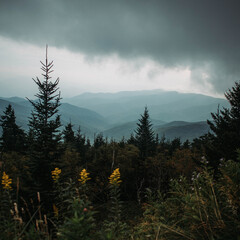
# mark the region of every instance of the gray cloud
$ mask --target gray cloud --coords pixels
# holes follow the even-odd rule
[[[232,86],[233,81],[238,81],[240,74],[240,33],[239,29],[240,17],[240,2],[236,0],[161,0],[117,0],[68,0],[0,0],[0,35],[41,45],[47,44],[67,48],[73,51],[80,51],[90,55],[105,55],[115,53],[125,58],[148,57],[167,67],[182,67],[189,66],[193,72],[192,76],[194,81],[202,81],[198,74],[202,71],[207,71],[210,81],[218,92],[223,91]]]

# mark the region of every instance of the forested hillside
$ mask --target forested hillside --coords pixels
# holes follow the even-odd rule
[[[0,118],[2,132],[0,140],[0,174],[1,178],[0,197],[0,239],[8,240],[17,239],[120,239],[124,240],[129,239],[141,240],[150,239],[189,239],[193,240],[212,239],[240,239],[240,233],[240,114],[240,83],[236,83],[225,95],[230,108],[216,108],[207,126],[204,122],[190,123],[181,121],[168,123],[157,121],[152,125],[150,106],[141,106],[141,113],[132,111],[131,117],[138,115],[138,121],[126,124],[125,129],[132,132],[128,136],[117,141],[106,137],[102,134],[96,134],[92,143],[83,133],[81,128],[75,130],[73,125],[77,120],[91,131],[106,128],[108,116],[114,113],[111,107],[108,114],[100,112],[104,117],[94,111],[60,102],[62,101],[59,89],[59,79],[51,81],[51,74],[53,62],[49,62],[46,54],[46,61],[42,63],[43,79],[36,78],[33,83],[38,87],[35,100],[30,99],[26,102],[19,99],[2,99],[0,103],[4,109]],[[189,104],[186,108],[185,96],[181,96],[182,100],[176,108],[185,104],[176,114],[182,116],[192,109]],[[199,129],[204,128],[208,133],[199,137],[191,136],[191,143],[188,138],[195,127]],[[184,136],[189,136],[184,139],[174,138],[171,132],[174,128]],[[24,129],[23,118],[27,119],[28,129]],[[122,128],[110,129],[118,133]],[[90,99],[85,94],[86,102],[91,103]],[[99,103],[98,110],[101,111],[101,102],[98,98]],[[142,95],[135,94],[141,102]],[[173,113],[170,108],[168,117]],[[168,110],[162,106],[167,115]],[[104,98],[112,99],[112,95]],[[176,93],[172,93],[173,100]],[[19,120],[16,116],[22,116]]]

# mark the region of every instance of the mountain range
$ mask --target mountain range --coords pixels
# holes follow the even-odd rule
[[[164,136],[170,140],[176,137],[180,137],[183,142],[187,139],[191,140],[208,132],[209,128],[206,122],[207,119],[211,119],[211,112],[216,112],[218,107],[220,108],[224,107],[229,108],[228,102],[224,99],[198,94],[181,93],[173,91],[151,90],[153,91],[129,91],[114,93],[84,93],[75,97],[62,99],[59,109],[59,114],[61,115],[62,129],[67,123],[71,122],[76,130],[80,127],[82,132],[92,140],[97,133],[102,133],[104,137],[120,140],[124,137],[125,139],[129,138],[136,128],[136,124],[147,105],[155,134],[158,133],[159,137]],[[18,97],[4,98],[0,97],[0,115],[2,115],[7,105],[11,104],[15,111],[17,124],[26,130],[28,127],[28,120],[31,115],[32,107],[28,100]]]
[[[224,99],[212,97],[200,94],[181,93],[173,91],[151,90],[149,91],[135,91],[112,93],[85,93],[72,98],[64,99],[64,101],[77,106],[86,108],[97,112],[109,120],[110,123],[114,124],[125,123],[130,121],[134,121],[139,118],[140,114],[142,114],[145,106],[147,106],[152,119],[158,119],[166,122],[177,121],[191,121],[189,122],[205,121],[211,117],[211,112],[215,112],[218,106],[223,107],[228,107],[228,102]]]

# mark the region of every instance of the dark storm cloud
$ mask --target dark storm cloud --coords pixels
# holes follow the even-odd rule
[[[60,47],[65,47],[73,51],[80,51],[90,55],[104,55],[115,53],[123,57],[149,57],[168,67],[180,67],[189,66],[193,73],[193,78],[197,81],[203,81],[200,73],[205,70],[209,76],[209,81],[214,84],[216,90],[221,91],[232,85],[232,81],[237,81],[240,77],[240,33],[239,29],[240,23],[240,4],[238,0],[155,0],[117,0],[85,0],[37,0],[0,0],[0,35],[41,45],[46,43]]]

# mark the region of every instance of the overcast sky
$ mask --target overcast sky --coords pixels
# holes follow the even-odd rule
[[[55,69],[53,77],[60,77],[60,88],[63,97],[75,96],[83,92],[114,92],[126,90],[160,89],[202,93],[211,95],[220,96],[240,78],[240,1],[234,0],[74,0],[0,0],[0,96],[7,97],[12,96],[31,97],[37,92],[37,88],[32,79],[41,76],[40,65],[39,61],[45,59],[45,45],[49,45],[49,60],[54,60]]]

